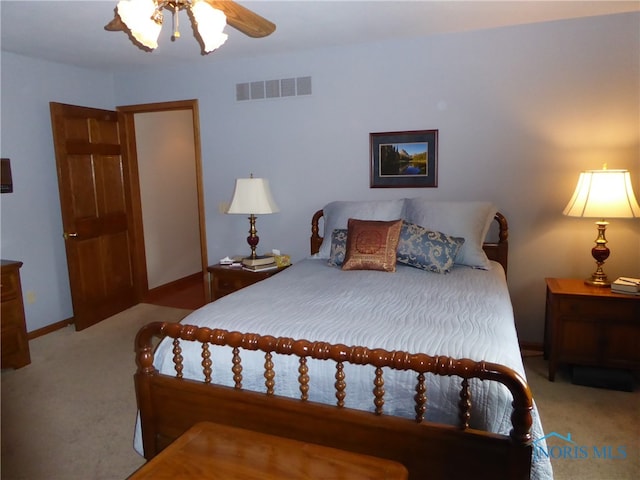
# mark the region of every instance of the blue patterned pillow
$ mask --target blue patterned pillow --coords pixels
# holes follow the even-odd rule
[[[329,265],[340,267],[343,263],[345,257],[347,240],[348,230],[346,229],[334,229],[331,236],[330,256],[328,261]]]
[[[404,264],[435,273],[448,273],[453,266],[457,254],[464,243],[464,238],[450,236],[440,232],[430,231],[421,226],[404,221],[402,226],[397,251],[397,261]]]

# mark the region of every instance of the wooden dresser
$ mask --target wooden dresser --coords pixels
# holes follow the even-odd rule
[[[559,364],[568,364],[625,369],[640,369],[640,296],[613,293],[610,288],[586,285],[582,279],[569,279],[547,278],[544,354],[549,360],[549,380],[553,381]]]
[[[23,262],[7,260],[1,260],[1,285],[0,289],[1,305],[0,319],[1,327],[1,368],[10,367],[19,368],[31,363],[25,320],[24,309],[19,270]]]

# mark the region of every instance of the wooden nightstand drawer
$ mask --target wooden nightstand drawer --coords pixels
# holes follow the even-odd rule
[[[213,277],[212,286],[216,299],[241,289],[258,282],[266,277],[260,275],[252,272],[246,272],[250,275],[253,275],[253,277],[242,278],[237,276],[233,276],[229,277],[224,275],[214,275]]]
[[[558,299],[557,310],[558,314],[579,318],[594,320],[618,319],[631,318],[638,311],[637,306],[630,302],[621,302],[614,299],[598,298],[584,298],[568,297]]]
[[[215,291],[223,295],[227,294],[240,289],[247,285],[242,282],[240,278],[230,278],[222,276],[214,276],[213,283],[213,287]]]
[[[275,269],[256,272],[247,271],[239,267],[231,267],[219,264],[208,267],[211,280],[211,296],[212,300],[216,300],[222,297],[272,276],[289,267],[288,266],[275,268]]]

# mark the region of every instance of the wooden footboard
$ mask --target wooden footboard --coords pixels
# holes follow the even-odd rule
[[[531,463],[532,396],[523,378],[509,368],[496,364],[400,352],[256,335],[170,323],[154,322],[142,328],[136,337],[136,363],[135,386],[141,421],[145,457],[149,460],[198,421],[209,421],[398,461],[407,467],[411,479],[485,478],[490,479],[529,479]],[[472,394],[467,381],[472,378],[503,383],[513,395],[512,429],[509,436],[469,429]],[[460,423],[457,427],[423,421],[427,407],[424,377],[431,374],[461,377],[461,389],[458,401]],[[384,414],[384,369],[412,370],[416,373],[415,420]],[[343,407],[345,380],[342,370],[345,363],[375,366],[372,399],[376,413]],[[307,358],[336,361],[336,406],[307,401],[308,381]],[[272,355],[295,355],[299,360],[300,399],[286,398],[273,394],[274,373]],[[265,352],[265,392],[255,392],[242,389],[242,372],[241,353],[243,349]],[[233,364],[214,368],[230,368],[234,374],[235,387],[215,385],[209,351],[217,345],[225,345],[234,348]],[[182,379],[181,341],[202,342],[202,363],[205,382]],[[161,375],[153,366],[155,337],[174,339],[175,376]]]

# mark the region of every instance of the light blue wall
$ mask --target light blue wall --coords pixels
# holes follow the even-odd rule
[[[1,153],[3,158],[10,158],[14,185],[13,193],[1,195],[1,258],[23,261],[21,275],[28,331],[73,317],[63,237],[54,151],[49,110],[49,101],[105,108],[112,108],[114,104],[114,87],[112,75],[27,58],[2,51],[1,61]]]
[[[307,255],[311,214],[331,200],[426,196],[433,199],[491,200],[507,215],[511,226],[509,280],[519,333],[523,341],[541,342],[544,312],[544,276],[585,277],[594,267],[589,253],[596,231],[592,221],[563,217],[561,213],[573,191],[580,169],[599,168],[605,160],[611,168],[632,169],[635,189],[640,193],[640,73],[639,14],[623,14],[356,46],[225,62],[212,55],[187,68],[114,74],[113,106],[195,98],[199,100],[204,170],[209,258],[212,262],[223,256],[245,252],[248,223],[244,217],[219,214],[219,204],[231,200],[234,178],[251,174],[267,177],[282,212],[257,219],[263,249],[279,248],[297,259]],[[439,184],[437,189],[369,189],[369,132],[439,129]],[[610,276],[640,274],[640,229],[638,221],[612,220],[608,233],[612,256],[605,267]],[[311,75],[313,82],[313,96],[236,102],[235,83]],[[99,107],[101,97],[97,96],[71,102]],[[48,284],[66,284],[67,276],[51,274]],[[49,204],[57,203],[55,177],[51,181]],[[56,264],[64,265],[64,253],[60,239],[58,244]],[[25,205],[18,210],[16,218],[29,213]],[[2,156],[14,155],[2,145]],[[30,328],[42,326],[31,317]],[[68,315],[63,311],[48,323]]]

